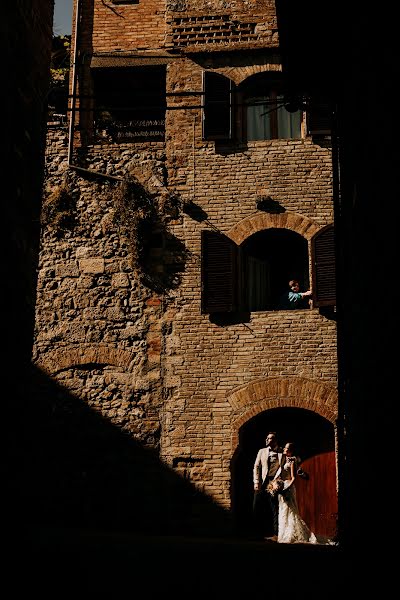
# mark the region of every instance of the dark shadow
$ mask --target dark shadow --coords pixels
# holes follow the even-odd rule
[[[159,431],[146,441],[154,447],[148,447],[120,429],[49,378],[38,369],[34,369],[32,392],[21,416],[19,432],[20,438],[15,457],[18,468],[10,473],[10,492],[19,504],[17,511],[28,526],[44,528],[68,528],[154,535],[229,536],[229,514],[189,482],[190,468],[182,469],[182,477],[160,461],[157,450]]]
[[[132,266],[137,272],[143,285],[158,293],[165,293],[179,285],[184,271],[188,255],[188,251],[184,243],[171,233],[168,223],[179,218],[182,204],[180,197],[175,194],[168,194],[164,197],[156,197],[133,175],[128,175],[113,192],[113,200],[115,208],[114,222],[130,241],[128,250],[132,258]]]
[[[330,150],[332,150],[332,140],[330,136],[322,136],[314,135],[313,134],[312,139],[314,145],[319,147],[320,148],[324,148]]]
[[[179,286],[181,282],[189,252],[185,244],[169,231],[164,223],[158,222],[154,223],[144,224],[143,239],[143,252],[140,258],[139,263],[141,274],[141,280],[144,285],[150,289],[158,293],[165,293]]]
[[[193,202],[188,202],[183,205],[182,211],[194,220],[200,222],[207,220],[208,216],[207,214],[200,206]]]
[[[15,590],[49,592],[62,598],[67,593],[112,594],[125,593],[134,589],[142,592],[151,589],[150,594],[176,590],[175,597],[186,597],[188,586],[193,585],[193,574],[203,571],[195,590],[207,591],[212,583],[212,589],[236,593],[240,590],[260,591],[260,580],[254,578],[254,569],[262,572],[266,562],[278,569],[283,562],[294,561],[299,566],[310,562],[327,575],[343,561],[336,548],[324,548],[269,544],[239,537],[233,529],[230,515],[184,477],[201,460],[175,456],[174,464],[181,476],[161,462],[155,449],[148,448],[130,437],[39,371],[34,371],[32,392],[21,407],[18,435],[10,455],[8,497],[13,500],[12,511],[7,512],[8,525],[14,528],[15,542],[7,547]],[[250,431],[241,442],[247,444],[251,438]]]
[[[269,197],[259,197],[256,202],[257,209],[271,214],[277,214],[285,212],[286,210],[279,202]]]
[[[113,6],[108,2],[104,1],[106,0],[101,0],[101,3],[116,15],[122,19],[125,19],[125,16],[120,12]],[[126,3],[132,4],[136,4],[140,1],[138,0],[112,0],[114,5],[123,4],[128,4]]]
[[[280,48],[283,56],[283,74],[292,89],[298,91],[318,92],[335,89],[343,74],[344,65],[348,58],[344,47],[335,49],[335,39],[337,39],[337,32],[341,31],[345,38],[347,34],[346,29],[341,23],[343,6],[330,3],[324,6],[316,0],[304,0],[294,3],[288,3],[283,0],[276,0],[277,23],[279,31]],[[323,21],[324,27],[319,26]],[[347,31],[352,32],[350,26]],[[329,19],[325,18],[329,13]]]
[[[237,312],[215,313],[211,313],[209,317],[210,321],[215,324],[221,326],[225,326],[237,324],[250,322],[251,318],[250,312],[246,311]]]
[[[319,313],[328,320],[337,321],[337,314],[336,307],[334,306],[326,306],[322,307],[319,307]]]
[[[93,54],[94,4],[94,0],[86,0],[84,10],[80,2],[80,21],[78,25],[78,38],[79,44],[77,48],[78,54],[76,61],[76,73],[79,86],[82,86],[78,91],[79,101],[79,107],[74,115],[72,112],[69,116],[72,117],[75,134],[79,139],[79,143],[74,144],[73,155],[79,148],[93,142],[93,105],[92,101],[93,91],[93,81],[91,76],[90,63],[90,58]],[[82,41],[83,37],[81,32],[84,32],[84,44]],[[71,161],[74,164],[74,155]],[[71,61],[75,59],[72,55]]]
[[[215,140],[215,153],[223,156],[227,156],[232,154],[245,153],[248,149],[248,144],[244,141],[239,142],[235,140],[228,140],[222,141]]]
[[[266,411],[258,415],[241,427],[239,434],[239,444],[231,462],[232,486],[232,508],[236,531],[240,536],[257,537],[252,511],[253,491],[253,465],[259,449],[265,447],[265,439],[268,431],[276,431],[281,446],[288,441],[293,441],[297,449],[296,453],[303,460],[323,452],[334,450],[334,429],[331,423],[319,415],[311,411],[297,408],[279,408]]]
[[[250,52],[243,53],[231,52],[227,52],[219,51],[218,53],[200,52],[192,54],[188,53],[192,61],[196,63],[204,69],[215,69],[227,67],[242,67],[258,65],[273,64],[280,64],[281,60],[277,51],[273,49],[263,48],[259,49],[255,48]]]

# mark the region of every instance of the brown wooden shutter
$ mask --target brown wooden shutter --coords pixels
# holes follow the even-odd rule
[[[220,233],[206,230],[202,232],[202,313],[233,312],[239,309],[239,278],[240,274],[239,269],[239,248],[233,241],[226,236]]]
[[[336,279],[334,233],[334,229],[333,225],[329,225],[321,230],[314,236],[312,244],[313,262],[313,300],[314,306],[334,306],[336,303]]]
[[[204,76],[204,101],[203,124],[203,137],[207,140],[213,140],[230,139],[232,136],[232,98],[233,82],[229,79],[217,73],[205,71]]]
[[[308,130],[310,135],[330,135],[332,132],[332,121],[333,117],[332,108],[330,104],[327,100],[315,98],[317,99],[311,99],[308,114]]]

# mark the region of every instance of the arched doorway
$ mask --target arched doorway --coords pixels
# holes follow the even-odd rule
[[[337,500],[336,481],[335,438],[334,427],[332,423],[315,412],[301,408],[281,407],[265,411],[246,422],[239,430],[239,443],[231,463],[231,487],[232,509],[238,535],[249,536],[254,535],[252,512],[253,490],[253,466],[258,450],[265,445],[266,434],[270,431],[275,431],[282,445],[288,441],[293,441],[297,449],[297,455],[301,457],[303,470],[309,475],[307,479],[296,478],[296,486],[299,509],[302,516],[315,533],[333,537],[336,533]]]

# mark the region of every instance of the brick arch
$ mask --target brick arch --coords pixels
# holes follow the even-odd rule
[[[275,408],[301,408],[315,412],[335,425],[337,417],[337,388],[330,384],[299,377],[291,378],[268,378],[252,382],[233,391],[227,398],[234,412],[231,427],[232,454],[239,444],[239,429],[252,418],[265,411]]]
[[[241,84],[244,80],[258,73],[265,72],[280,72],[282,69],[280,64],[269,63],[267,64],[246,66],[244,67],[234,67],[226,68],[218,70],[219,73],[227,77],[233,81],[237,85]]]
[[[63,370],[90,364],[106,365],[110,365],[122,368],[127,371],[131,371],[136,354],[126,350],[103,344],[93,346],[77,347],[66,349],[64,348],[53,351],[50,355],[44,357],[35,364],[49,375],[54,375]]]
[[[275,214],[262,213],[258,212],[239,222],[227,232],[227,236],[231,238],[235,243],[239,245],[247,238],[257,232],[271,228],[286,229],[296,232],[309,241],[323,226],[317,224],[312,220],[296,213],[290,212]]]

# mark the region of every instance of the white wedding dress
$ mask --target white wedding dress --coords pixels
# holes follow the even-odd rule
[[[300,516],[298,509],[296,498],[296,491],[294,483],[289,487],[290,475],[290,463],[286,462],[282,470],[281,477],[284,481],[284,488],[283,492],[279,494],[279,500],[278,504],[279,508],[278,517],[278,543],[309,543],[316,544],[321,543]]]

